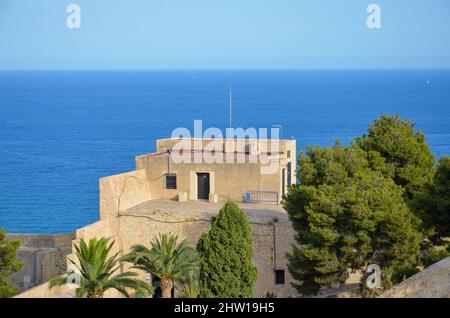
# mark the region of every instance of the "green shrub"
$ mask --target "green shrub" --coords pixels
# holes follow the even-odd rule
[[[228,201],[213,220],[210,231],[202,235],[198,243],[197,248],[201,260],[200,265],[200,293],[201,297],[223,297],[244,298],[253,296],[252,290],[257,278],[257,269],[252,262],[254,254],[250,223],[242,210],[234,203]]]

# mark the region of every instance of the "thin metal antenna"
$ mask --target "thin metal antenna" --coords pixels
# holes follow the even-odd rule
[[[232,126],[232,96],[231,79],[229,82],[229,127],[231,130]]]

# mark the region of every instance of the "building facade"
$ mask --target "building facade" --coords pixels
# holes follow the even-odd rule
[[[162,139],[157,141],[157,152],[136,157],[136,170],[146,170],[150,191],[155,199],[166,199],[183,201],[190,200],[206,200],[212,202],[220,202],[231,200],[238,202],[268,202],[279,203],[288,188],[296,179],[296,140],[284,140],[206,139]]]
[[[202,234],[210,229],[212,219],[227,200],[234,200],[246,214],[252,227],[252,235],[255,254],[253,260],[258,269],[258,278],[254,289],[255,297],[263,297],[269,292],[281,297],[294,297],[299,296],[291,284],[293,280],[287,270],[286,253],[291,251],[292,245],[295,241],[295,233],[286,213],[279,203],[288,186],[296,180],[295,170],[296,156],[295,140],[258,141],[250,140],[161,139],[157,141],[157,152],[136,157],[136,170],[100,179],[100,220],[78,230],[73,244],[79,244],[81,239],[88,240],[95,237],[106,237],[115,241],[114,251],[124,255],[136,244],[148,245],[160,233],[171,233],[178,236],[179,240],[186,239],[195,245]],[[19,297],[68,297],[74,293],[66,287],[49,290],[45,283],[19,295]],[[139,273],[142,279],[154,279],[143,273]],[[118,297],[117,293],[111,292],[105,296]],[[67,256],[74,260],[74,254]]]

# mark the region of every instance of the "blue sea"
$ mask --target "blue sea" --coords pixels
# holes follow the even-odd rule
[[[303,148],[308,145],[332,145],[338,138],[346,145],[356,136],[365,133],[367,126],[382,113],[399,114],[417,123],[416,127],[425,133],[429,144],[438,158],[450,154],[450,70],[400,70],[328,71],[324,70],[292,71],[185,71],[0,71],[0,226],[10,232],[25,233],[58,233],[71,232],[98,219],[99,196],[98,181],[100,177],[134,170],[134,156],[154,151],[156,139],[170,136],[173,129],[179,127],[193,128],[194,119],[202,119],[204,128],[213,127],[225,128],[228,124],[228,90],[230,78],[233,92],[233,127],[270,128],[274,125],[282,125],[283,138],[296,138],[298,146]]]

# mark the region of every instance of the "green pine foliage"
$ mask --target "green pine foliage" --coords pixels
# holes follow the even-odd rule
[[[446,241],[446,238],[450,237],[450,157],[446,156],[446,157],[441,158],[435,174],[433,180],[427,185],[425,190],[421,196],[415,202],[428,229],[430,234],[430,239],[435,243],[441,243]]]
[[[251,226],[244,212],[234,203],[228,201],[213,220],[210,231],[202,235],[198,243],[197,248],[201,260],[200,265],[200,297],[207,297],[236,298],[244,298],[253,297],[253,287],[257,278],[257,268],[253,265],[252,261],[254,254],[251,232]]]
[[[425,268],[430,266],[441,260],[450,256],[450,244],[447,243],[446,245],[442,246],[431,246],[426,249],[422,254],[421,259],[421,265]]]
[[[17,288],[11,286],[10,282],[10,278],[11,274],[17,272],[22,268],[23,264],[18,261],[18,251],[21,245],[21,241],[13,240],[7,240],[5,231],[0,228],[0,298],[12,297],[19,292]]]
[[[405,197],[408,201],[418,195],[423,191],[424,187],[432,178],[434,172],[435,160],[434,155],[426,143],[425,136],[421,131],[416,131],[415,125],[406,119],[400,119],[399,115],[391,116],[387,115],[383,115],[369,126],[367,135],[357,138],[355,144],[362,149],[367,152],[371,167],[375,170],[381,171],[384,175],[393,179],[397,185],[404,187],[405,191]]]
[[[289,271],[297,281],[294,285],[302,295],[314,295],[323,287],[345,282],[350,271],[363,270],[368,264],[378,264],[382,268],[385,286],[389,285],[391,273],[397,267],[416,263],[422,238],[417,228],[419,221],[410,210],[403,199],[403,189],[390,178],[373,169],[365,151],[357,147],[342,147],[338,142],[333,148],[309,147],[306,154],[299,154],[299,176],[301,183],[291,187],[283,202],[284,207],[288,213],[297,234],[297,244],[293,247],[293,251],[287,255]]]

